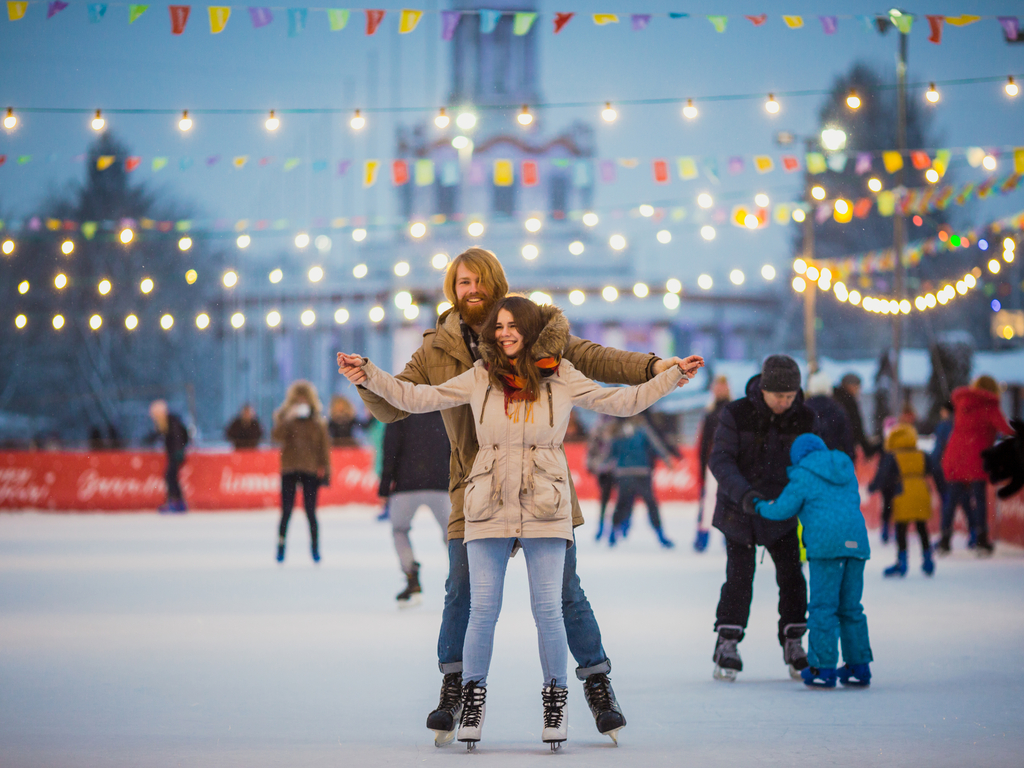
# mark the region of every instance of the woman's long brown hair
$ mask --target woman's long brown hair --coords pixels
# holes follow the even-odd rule
[[[496,360],[489,370],[489,377],[493,386],[504,388],[505,384],[501,374],[513,374],[519,376],[525,383],[523,390],[530,400],[536,400],[539,394],[540,374],[532,354],[532,348],[544,327],[544,321],[540,308],[530,299],[517,296],[509,296],[499,301],[495,306],[485,322],[481,335],[482,339],[494,345],[496,352]],[[496,340],[496,329],[498,312],[504,308],[513,316],[517,331],[523,336],[523,348],[514,360],[507,357]]]

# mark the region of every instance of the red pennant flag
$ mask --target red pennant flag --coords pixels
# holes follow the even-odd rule
[[[181,35],[185,28],[190,12],[190,6],[184,5],[170,5],[169,10],[172,27],[172,35]]]
[[[916,150],[911,152],[911,160],[914,167],[919,170],[925,170],[931,166],[931,159],[926,151]]]
[[[755,27],[759,27],[765,23],[767,19],[767,14],[762,13],[761,15],[755,16],[749,15],[745,16]]]
[[[403,185],[409,182],[409,170],[407,161],[399,159],[392,162],[392,173],[393,185],[398,186]]]
[[[944,20],[945,22],[945,17],[941,15],[927,15],[926,17],[930,26],[930,30],[929,41],[935,44],[940,44],[941,42]]]
[[[373,35],[377,30],[385,15],[386,11],[384,10],[374,10],[368,9],[365,10],[366,18],[366,35]]]
[[[5,163],[6,159],[6,154],[0,154],[0,166],[1,166]]]
[[[575,13],[571,12],[566,13],[556,13],[554,20],[554,33],[558,34],[573,17]]]
[[[539,181],[538,166],[536,161],[532,160],[526,160],[522,162],[522,169],[521,178],[524,187],[529,187],[536,186]]]
[[[667,161],[660,159],[655,159],[652,164],[655,183],[662,184],[667,184],[669,181],[669,173]]]
[[[792,172],[799,169],[799,161],[797,157],[793,155],[783,155],[781,159],[782,161],[783,167],[786,172]]]
[[[137,169],[141,163],[141,157],[137,156],[131,156],[126,158],[125,165],[126,171],[131,172]]]
[[[867,217],[871,210],[873,203],[872,198],[862,198],[857,201],[854,208],[853,215],[858,218],[862,219]]]

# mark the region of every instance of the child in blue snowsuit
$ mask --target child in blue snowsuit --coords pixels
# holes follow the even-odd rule
[[[868,686],[871,677],[869,664],[873,659],[869,641],[867,622],[861,603],[865,562],[870,556],[866,526],[860,508],[860,497],[853,463],[845,453],[835,450],[829,451],[820,437],[808,433],[800,436],[792,443],[788,485],[775,501],[756,501],[757,513],[768,519],[783,520],[797,515],[802,525],[810,577],[808,668],[801,673],[808,686],[835,687],[837,679],[845,685]],[[845,666],[837,670],[840,640]]]

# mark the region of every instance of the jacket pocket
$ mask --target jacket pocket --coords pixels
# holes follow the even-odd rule
[[[502,503],[500,489],[494,474],[495,459],[491,459],[471,472],[465,492],[463,508],[465,520],[469,522],[480,522],[488,520],[494,517]]]
[[[568,487],[565,467],[544,451],[538,451],[535,447],[532,451],[532,471],[528,482],[532,498],[532,515],[538,519],[552,519],[558,517],[563,505],[563,499],[568,498]]]

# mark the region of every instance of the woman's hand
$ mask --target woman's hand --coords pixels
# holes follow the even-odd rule
[[[363,370],[364,360],[361,355],[352,355],[340,352],[336,354],[339,368],[339,372],[354,384],[359,385],[367,381],[367,376]]]
[[[701,356],[693,355],[683,359],[673,357],[666,359],[659,360],[654,364],[653,371],[656,375],[661,373],[675,365],[678,365],[683,374],[683,377],[676,386],[681,387],[694,378],[698,370],[706,364]]]

